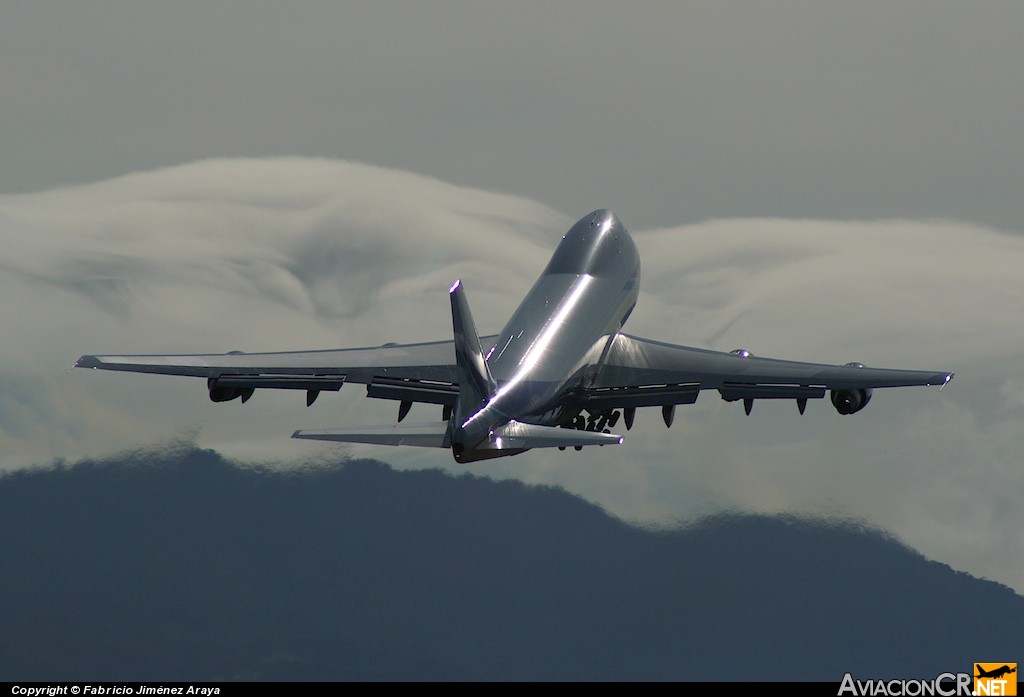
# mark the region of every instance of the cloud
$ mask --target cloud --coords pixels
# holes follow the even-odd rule
[[[239,457],[286,463],[333,447],[289,440],[292,429],[392,421],[395,404],[365,400],[356,386],[304,408],[301,395],[259,392],[248,404],[212,405],[200,380],[67,371],[80,353],[141,353],[325,348],[447,338],[451,330],[446,288],[458,276],[465,281],[480,331],[497,331],[529,287],[561,235],[583,210],[566,215],[525,199],[460,187],[414,174],[350,162],[309,159],[209,160],[65,189],[0,198],[0,285],[5,345],[0,364],[0,466],[6,469],[116,451],[195,432],[199,444]],[[461,468],[444,451],[352,447],[342,451],[385,458],[403,467],[434,466],[564,486],[628,519],[667,522],[722,510],[789,511],[868,520],[933,558],[1024,590],[1024,515],[1018,511],[1024,383],[1017,373],[1024,337],[1017,315],[1024,299],[1018,271],[1024,258],[1024,239],[956,221],[846,221],[734,219],[634,232],[643,260],[642,298],[627,328],[632,333],[677,343],[801,360],[957,371],[948,389],[878,390],[868,410],[840,418],[825,401],[800,417],[792,403],[756,403],[752,416],[708,393],[678,415],[667,433],[656,410],[642,411],[624,446],[577,453],[538,452]],[[416,405],[413,416],[430,414],[430,406]]]
[[[40,457],[99,452],[135,439],[147,440],[185,423],[191,429],[210,420],[194,408],[201,381],[107,380],[61,375],[81,352],[155,352],[277,350],[445,338],[450,332],[445,290],[457,275],[463,274],[477,305],[494,305],[506,316],[548,256],[542,230],[565,228],[568,219],[539,205],[513,197],[466,190],[428,178],[354,163],[280,159],[263,161],[221,160],[127,176],[87,186],[0,199],[0,231],[7,251],[0,263],[0,287],[8,300],[1,311],[7,337],[2,378],[5,386],[2,431],[6,465]],[[259,406],[240,418],[253,424],[241,436],[264,434],[268,417],[285,436],[294,425],[292,393],[263,400],[274,416],[258,418]],[[81,433],[81,442],[67,443],[55,434]],[[116,418],[95,408],[97,403],[115,406]]]

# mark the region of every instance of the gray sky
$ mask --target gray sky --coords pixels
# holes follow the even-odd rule
[[[589,453],[529,453],[472,470],[565,486],[627,518],[674,521],[725,508],[850,516],[884,527],[931,557],[1024,590],[1024,514],[1020,513],[1024,330],[1017,318],[1024,303],[1024,197],[1020,196],[1024,133],[1024,8],[1009,4],[671,4],[528,3],[487,7],[478,3],[270,4],[92,3],[5,3],[0,15],[0,234],[5,350],[0,362],[0,463],[5,469],[186,437],[239,457],[317,456],[320,447],[287,439],[294,429],[391,420],[393,404],[368,403],[351,387],[307,410],[295,394],[259,395],[247,405],[211,405],[197,381],[65,371],[80,353],[302,349],[443,338],[451,331],[445,291],[454,277],[464,278],[482,332],[499,329],[572,221],[596,207],[611,206],[636,235],[644,264],[643,294],[628,330],[667,341],[795,359],[958,371],[949,389],[880,392],[864,413],[846,419],[817,403],[800,419],[792,404],[758,404],[752,416],[707,394],[666,433],[656,412],[642,412],[624,447]],[[352,449],[406,466],[454,466],[447,452]]]
[[[5,3],[0,12],[0,129],[0,192],[30,191],[215,156],[301,155],[349,159],[410,170],[465,185],[529,196],[575,216],[606,205],[637,227],[671,225],[713,217],[764,216],[803,218],[951,217],[1018,231],[1024,228],[1024,201],[1020,189],[1024,123],[1024,9],[1016,3],[906,2],[818,3],[606,3],[582,2],[178,3]]]

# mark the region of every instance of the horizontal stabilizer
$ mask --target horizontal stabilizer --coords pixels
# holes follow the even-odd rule
[[[398,446],[411,446],[445,448],[450,446],[447,435],[447,424],[443,422],[431,422],[418,424],[394,424],[379,426],[315,430],[298,430],[293,433],[292,438],[303,439]]]
[[[522,423],[513,420],[502,426],[493,430],[491,434],[491,440],[495,449],[517,449],[622,444],[623,437],[615,434]]]

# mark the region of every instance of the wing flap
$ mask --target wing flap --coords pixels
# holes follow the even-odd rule
[[[446,383],[434,383],[415,380],[408,380],[389,378],[374,378],[367,386],[367,396],[371,398],[398,400],[412,402],[439,404],[451,407],[455,405],[458,395],[458,386]]]
[[[695,403],[702,387],[698,384],[686,385],[653,385],[630,387],[595,389],[587,393],[585,405],[591,412],[615,409]]]
[[[345,375],[331,376],[301,376],[265,374],[261,375],[224,375],[211,379],[211,388],[216,387],[246,389],[255,388],[308,390],[325,391],[339,391],[345,382]]]
[[[724,401],[737,401],[743,399],[819,399],[825,396],[825,388],[798,386],[772,385],[743,385],[726,383],[723,387],[719,388],[719,393]]]

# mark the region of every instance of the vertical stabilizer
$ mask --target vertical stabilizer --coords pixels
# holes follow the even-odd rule
[[[459,371],[459,406],[457,418],[464,419],[484,406],[495,390],[495,385],[484,356],[477,331],[461,281],[457,281],[450,289],[456,363]]]

